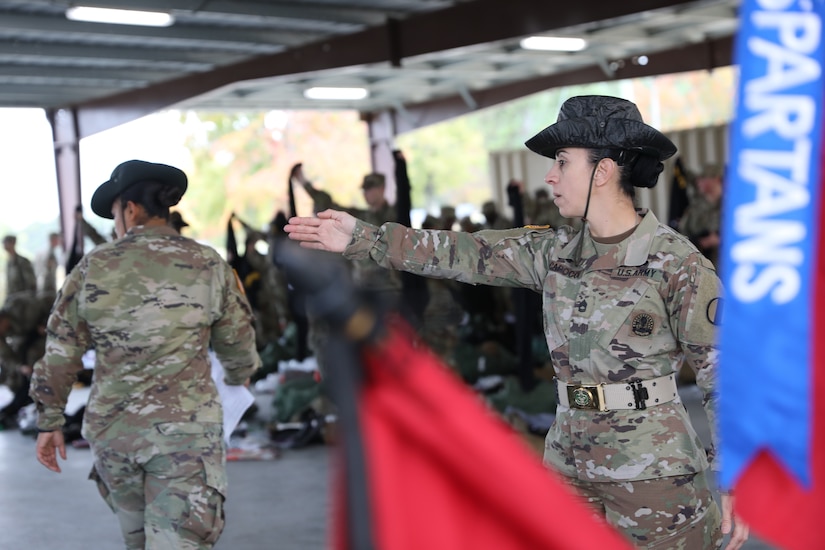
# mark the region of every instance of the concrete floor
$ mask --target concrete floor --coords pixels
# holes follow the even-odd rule
[[[15,431],[0,431],[0,549],[55,550],[114,550],[123,548],[116,520],[97,493],[94,484],[86,479],[91,466],[91,456],[88,450],[67,448],[68,459],[60,465],[64,472],[55,475],[37,463],[34,454],[34,440]],[[330,508],[328,491],[332,454],[330,446],[316,445],[297,450],[285,451],[278,460],[233,462],[228,463],[229,493],[226,507],[227,526],[215,550],[321,550],[329,547],[328,541]],[[707,437],[707,423],[699,405],[699,396],[694,387],[682,388],[683,399],[691,412],[700,436]],[[746,550],[772,550],[771,546],[754,539],[745,544]]]
[[[34,458],[34,440],[15,431],[0,432],[0,485],[0,549],[55,550],[115,550],[123,547],[116,519],[100,497],[94,484],[86,479],[91,466],[90,450],[67,448],[67,461],[61,463],[63,473],[56,474],[43,468]],[[228,462],[229,488],[226,506],[227,526],[215,550],[319,550],[327,548],[327,531],[330,448],[319,445],[287,452],[275,461]]]

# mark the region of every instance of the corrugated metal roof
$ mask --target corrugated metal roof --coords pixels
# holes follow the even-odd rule
[[[364,0],[359,2],[331,0],[214,0],[92,0],[90,6],[168,11],[177,19],[173,26],[157,28],[69,21],[64,10],[79,2],[64,0],[0,0],[0,107],[26,107],[94,109],[133,102],[145,109],[176,107],[212,110],[345,108],[374,112],[457,96],[471,109],[481,104],[477,96],[496,88],[598,67],[605,79],[668,70],[654,65],[657,53],[729,39],[736,32],[738,0],[683,1],[583,0],[572,3],[520,0]],[[586,38],[589,47],[579,52],[556,53],[527,51],[518,46],[520,38],[541,33]],[[305,88],[317,86],[366,86],[371,96],[361,101],[318,101],[304,98]],[[649,56],[651,68],[629,67],[637,56]],[[717,62],[708,58],[708,69]]]

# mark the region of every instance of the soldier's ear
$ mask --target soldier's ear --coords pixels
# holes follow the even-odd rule
[[[610,181],[613,176],[617,171],[617,163],[613,159],[607,158],[602,158],[598,162],[594,176],[594,185],[599,186],[605,185],[606,183]]]
[[[128,200],[124,209],[124,216],[128,217],[133,219],[138,216],[143,209],[142,206],[130,200]]]

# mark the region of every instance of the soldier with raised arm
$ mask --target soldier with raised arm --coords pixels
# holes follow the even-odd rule
[[[385,267],[476,284],[530,288],[542,295],[544,330],[555,372],[559,398],[555,422],[546,435],[544,463],[558,473],[610,523],[639,548],[719,548],[729,532],[728,550],[739,549],[748,537],[748,527],[733,517],[733,495],[721,495],[721,513],[711,493],[709,458],[677,393],[675,376],[683,361],[694,370],[715,437],[714,407],[718,351],[714,343],[722,288],[713,266],[683,235],[660,223],[651,211],[634,209],[635,188],[655,186],[665,160],[677,151],[668,137],[644,123],[636,105],[620,98],[600,96],[571,97],[562,105],[558,120],[525,142],[529,150],[556,160],[545,177],[562,216],[581,219],[583,228],[487,230],[471,234],[432,230],[415,230],[388,222],[378,227],[333,210],[320,212],[317,218],[293,218],[286,228],[292,238],[310,248],[340,252],[350,258],[368,258]]]

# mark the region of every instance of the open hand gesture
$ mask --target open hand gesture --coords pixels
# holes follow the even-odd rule
[[[299,241],[302,247],[341,253],[351,241],[356,222],[354,217],[344,212],[333,210],[326,210],[319,213],[317,218],[307,217],[294,217],[290,219],[284,229],[288,234],[290,239]]]

